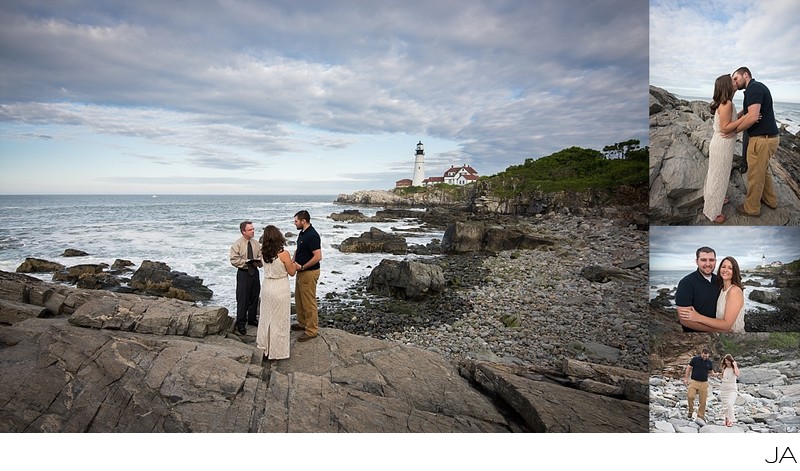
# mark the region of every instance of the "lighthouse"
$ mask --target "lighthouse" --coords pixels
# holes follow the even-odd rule
[[[424,146],[420,140],[416,146],[415,160],[415,164],[412,182],[412,186],[421,186],[424,179],[425,179],[424,172]]]

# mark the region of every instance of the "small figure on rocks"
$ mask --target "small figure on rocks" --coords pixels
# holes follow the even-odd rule
[[[740,371],[737,363],[730,354],[726,354],[722,361],[721,390],[720,397],[723,408],[726,426],[730,427],[734,424],[735,420],[734,404],[738,394],[737,379],[740,375]]]
[[[692,419],[695,397],[699,395],[699,403],[697,411],[697,418],[705,420],[706,403],[709,391],[708,380],[709,375],[716,377],[717,375],[713,370],[713,363],[709,358],[710,352],[707,348],[703,348],[701,354],[692,358],[686,367],[683,382],[687,386],[688,412],[687,412],[689,420]]]

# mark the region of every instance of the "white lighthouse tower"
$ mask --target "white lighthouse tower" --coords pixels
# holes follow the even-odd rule
[[[416,146],[415,160],[415,164],[412,182],[412,186],[421,186],[424,179],[425,179],[424,172],[424,146],[420,140]]]

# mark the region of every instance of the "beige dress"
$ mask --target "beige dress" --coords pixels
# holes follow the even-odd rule
[[[728,289],[721,291],[717,301],[716,318],[723,320],[726,306],[727,294],[733,286],[732,284]],[[744,314],[745,308],[743,305],[732,326],[731,332],[738,333],[745,332]]]
[[[722,138],[720,134],[719,113],[719,108],[716,109],[713,122],[713,135],[710,142],[708,169],[704,187],[704,202],[703,213],[709,220],[713,220],[721,213],[729,182],[736,138]],[[736,119],[736,106],[732,104],[732,120]]]
[[[257,347],[263,350],[266,357],[270,359],[284,359],[289,358],[290,350],[290,329],[291,299],[290,286],[287,271],[281,259],[277,258],[270,263],[263,262],[264,278],[260,293],[260,314],[256,340]]]
[[[725,368],[723,372],[720,393],[720,400],[722,404],[724,415],[724,417],[732,422],[735,422],[734,404],[738,394],[738,390],[736,381],[736,377],[732,368]]]

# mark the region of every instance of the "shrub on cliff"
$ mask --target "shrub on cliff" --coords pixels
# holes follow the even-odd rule
[[[638,141],[633,140],[622,144],[632,144],[628,146],[607,146],[606,149],[622,149],[608,155],[619,156],[623,158],[609,158],[600,151],[576,147],[572,147],[538,159],[526,159],[522,165],[511,166],[501,173],[485,179],[497,196],[512,196],[530,194],[539,191],[547,192],[564,191],[582,191],[592,188],[611,188],[625,185],[632,186],[646,184],[648,177],[648,148],[638,148]]]

